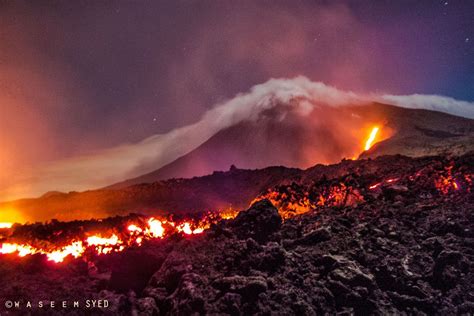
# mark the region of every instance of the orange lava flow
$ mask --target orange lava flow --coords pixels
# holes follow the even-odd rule
[[[365,144],[364,150],[366,151],[370,149],[372,146],[379,131],[379,127],[376,126],[375,128],[374,126]]]
[[[435,180],[435,186],[439,192],[440,191],[443,194],[447,194],[453,191],[459,190],[460,189],[459,185],[456,181],[452,174],[452,170],[453,166],[449,166],[445,168],[444,173]],[[468,178],[466,178],[467,182]]]
[[[392,179],[388,179],[384,181],[376,183],[376,184],[369,186],[369,189],[372,190],[376,189],[377,188],[386,183],[388,184],[396,182],[400,179],[396,178],[390,178]]]
[[[427,168],[422,169],[413,174],[407,175],[393,175],[384,179],[372,179],[378,182],[369,182],[362,178],[352,178],[348,181],[322,179],[311,183],[293,183],[274,187],[262,193],[250,203],[252,204],[263,199],[267,199],[277,208],[279,213],[284,220],[312,211],[322,211],[327,208],[338,207],[353,207],[366,202],[369,197],[373,198],[385,190],[397,187],[400,192],[409,190],[411,185],[420,180],[429,192],[438,191],[440,195],[453,194],[464,191],[472,192],[474,174],[461,171],[452,165],[448,165],[441,169],[435,170]],[[199,220],[178,220],[142,217],[125,219],[118,225],[114,223],[105,231],[83,231],[80,236],[72,237],[60,244],[47,240],[33,238],[31,242],[24,242],[17,240],[6,240],[7,236],[14,236],[13,232],[17,226],[10,223],[0,223],[1,233],[0,254],[14,254],[20,257],[37,254],[44,255],[48,261],[59,263],[68,258],[90,258],[90,256],[101,255],[122,251],[129,247],[140,246],[147,241],[165,238],[174,234],[193,235],[201,234],[213,224],[221,220],[231,219],[236,217],[240,211],[231,208],[215,213],[209,212]]]
[[[186,221],[178,223],[170,221],[153,218],[149,218],[143,226],[138,223],[129,223],[125,231],[121,234],[111,233],[109,235],[101,234],[88,235],[82,239],[75,239],[71,241],[67,245],[60,247],[39,247],[26,243],[3,243],[0,247],[0,254],[16,254],[21,257],[28,255],[41,254],[45,255],[48,261],[52,261],[57,263],[63,262],[66,257],[70,256],[76,258],[82,257],[89,251],[98,255],[106,254],[123,251],[127,247],[133,245],[142,245],[143,241],[147,240],[163,238],[174,233],[181,233],[187,235],[194,235],[202,233],[206,229],[210,227],[209,219],[205,219],[197,223]],[[225,216],[231,218],[230,213],[226,213]],[[5,228],[11,228],[11,225]],[[234,217],[237,213],[236,211]]]
[[[349,204],[354,205],[363,202],[364,199],[357,190],[342,183],[338,183],[329,186],[329,187],[320,191],[315,198],[311,198],[308,191],[303,190],[303,194],[299,194],[298,190],[294,190],[291,186],[283,188],[280,190],[270,190],[256,198],[251,203],[251,204],[267,198],[278,210],[281,217],[285,220],[308,212],[323,207],[337,207]]]

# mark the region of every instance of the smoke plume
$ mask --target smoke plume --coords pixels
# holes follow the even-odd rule
[[[54,162],[44,166],[39,166],[33,170],[25,170],[14,177],[0,189],[0,196],[3,200],[38,195],[48,191],[58,190],[62,191],[83,190],[101,187],[149,172],[161,167],[194,149],[218,132],[241,122],[257,120],[264,111],[271,109],[278,104],[288,104],[287,110],[306,115],[316,108],[337,107],[348,105],[366,104],[375,100],[410,108],[421,108],[474,118],[474,104],[445,97],[424,95],[401,96],[387,95],[364,95],[338,89],[320,82],[312,82],[308,78],[300,76],[292,79],[273,79],[253,87],[246,93],[241,93],[229,100],[220,103],[210,110],[196,123],[172,130],[167,133],[152,136],[138,143],[125,144],[88,155]]]

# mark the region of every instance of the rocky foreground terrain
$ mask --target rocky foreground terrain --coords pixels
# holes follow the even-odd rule
[[[263,193],[248,210],[240,212],[234,219],[217,222],[201,235],[185,236],[178,234],[162,239],[148,241],[140,247],[132,247],[122,252],[85,259],[69,259],[59,264],[48,262],[40,254],[21,258],[11,255],[0,256],[0,299],[21,301],[21,307],[6,309],[1,301],[0,313],[15,314],[38,313],[53,314],[172,315],[226,314],[233,315],[293,315],[350,314],[469,315],[474,313],[474,206],[472,178],[474,171],[474,155],[469,154],[458,158],[434,157],[415,160],[402,157],[385,158],[376,163],[366,164],[364,170],[348,169],[339,178],[321,179],[303,186],[293,183],[274,188],[271,195]],[[326,183],[340,183],[339,188],[352,188],[342,199],[326,197],[330,203],[316,203],[316,191]],[[307,197],[316,206],[310,211],[289,215],[274,207],[270,200],[279,207],[300,201],[298,194]],[[60,308],[60,301],[86,300],[90,298],[108,300],[108,308]],[[56,307],[37,307],[38,301],[56,299]],[[27,299],[33,303],[32,310],[25,307]],[[375,178],[384,180],[374,183]]]

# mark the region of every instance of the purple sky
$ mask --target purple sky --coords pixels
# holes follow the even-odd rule
[[[0,6],[0,162],[6,170],[79,155],[126,143],[139,141],[149,136],[197,121],[204,112],[216,104],[269,79],[303,75],[315,81],[321,81],[344,90],[398,94],[424,93],[445,95],[468,101],[474,100],[474,1],[388,1],[66,1],[35,1],[29,2],[3,1]]]

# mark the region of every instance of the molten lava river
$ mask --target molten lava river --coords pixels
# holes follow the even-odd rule
[[[126,221],[125,227],[116,227],[106,230],[114,232],[107,235],[103,233],[95,234],[86,234],[81,238],[74,238],[66,244],[59,247],[53,244],[48,244],[44,241],[40,241],[36,243],[3,243],[0,249],[0,254],[11,254],[15,253],[22,257],[35,254],[42,254],[46,256],[48,260],[56,262],[62,262],[66,257],[70,256],[77,258],[84,256],[91,252],[97,254],[107,254],[113,252],[119,252],[130,246],[140,246],[144,241],[152,239],[160,239],[175,233],[180,233],[186,235],[193,235],[201,233],[210,226],[211,222],[223,219],[235,217],[234,212],[228,211],[215,215],[208,214],[203,219],[196,221],[183,221],[178,223],[167,220],[154,218],[131,220]],[[2,223],[1,230],[10,230],[15,226],[10,223]],[[63,232],[55,232],[55,234],[60,234]]]

